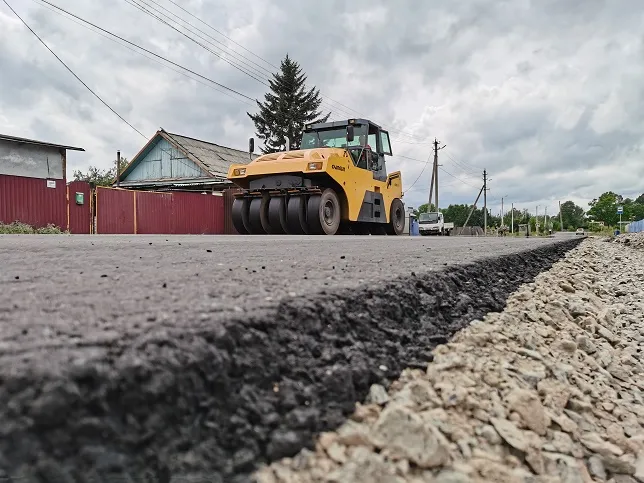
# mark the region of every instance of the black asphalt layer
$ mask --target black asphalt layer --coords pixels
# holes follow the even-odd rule
[[[502,309],[508,294],[549,266],[581,240],[577,239],[374,237],[297,237],[39,236],[0,236],[0,477],[15,477],[22,482],[194,481],[245,482],[258,464],[294,454],[305,447],[312,447],[316,433],[338,427],[365,396],[372,383],[388,384],[404,367],[422,366],[431,359],[430,350],[477,317]]]

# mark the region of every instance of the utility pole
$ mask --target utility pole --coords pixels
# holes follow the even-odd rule
[[[560,227],[560,232],[561,232],[565,231],[563,229],[562,215],[561,210],[561,201],[559,201],[559,209]]]
[[[434,161],[433,168],[432,181],[434,185],[435,199],[435,211],[439,213],[439,196],[438,173],[438,166],[439,168],[438,159],[438,151],[446,147],[446,144],[439,148],[439,142],[435,137],[434,146]],[[430,205],[431,203],[431,188],[430,190]]]
[[[539,226],[538,211],[539,205],[536,206],[535,219],[535,227],[536,233],[538,236],[539,230]]]
[[[483,173],[483,177],[484,185],[483,183],[484,201],[484,236],[487,236],[487,173],[485,169]]]
[[[429,195],[427,212],[431,212],[431,207],[433,195],[434,187],[434,180],[436,169],[435,171],[435,166],[433,165],[430,183],[429,190]],[[435,160],[434,163],[435,165]]]
[[[502,196],[501,201],[501,226],[505,225],[504,224],[504,199]]]
[[[514,211],[513,202],[511,205],[511,231],[512,235],[514,231],[513,226],[514,228]]]
[[[544,230],[545,232],[548,228],[547,221],[547,207],[548,209],[547,205],[544,209]]]
[[[117,151],[116,166],[116,186],[119,187],[120,183],[120,150]]]

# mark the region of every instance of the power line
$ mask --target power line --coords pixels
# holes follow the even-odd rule
[[[146,3],[145,0],[123,0],[127,3],[136,7],[144,13],[156,19],[179,33],[222,60],[228,63],[248,76],[265,86],[270,88],[270,81],[268,77],[247,64],[246,65],[250,68],[250,72],[234,63],[222,57],[219,53],[214,51],[208,47],[197,41],[189,35],[181,31],[161,18],[140,5],[139,1],[162,15],[163,13]],[[325,107],[324,102],[320,104],[332,114],[338,109],[331,105],[327,102]],[[192,34],[213,45],[209,40],[187,28],[183,27]],[[169,13],[174,17],[192,26],[191,24],[172,12]],[[293,87],[295,87],[295,84],[287,83]],[[342,113],[351,117],[349,113]]]
[[[454,175],[443,168],[439,166],[439,170],[440,169],[455,179],[461,182],[462,183],[469,185],[467,186],[473,186],[471,185],[470,185],[465,181]],[[396,157],[400,157],[401,158],[419,162],[423,163],[427,163],[425,161],[420,159],[404,155],[396,155]]]
[[[269,70],[235,51],[223,42],[217,39],[203,30],[182,18],[166,8],[155,0],[147,0],[151,3],[179,19],[184,23],[188,25],[207,36],[208,38],[212,39],[215,43],[219,44],[234,54],[249,62],[270,75],[273,72]],[[147,5],[148,5],[144,0],[138,0],[141,1]],[[217,31],[221,36],[223,33]],[[185,11],[181,6],[181,8]]]
[[[229,91],[254,102],[259,101],[195,72],[172,61],[104,29],[46,0],[40,0],[40,1],[100,30],[163,60],[174,65]],[[232,65],[245,74],[266,86],[264,82],[228,60],[222,58],[220,54],[214,51],[162,19],[137,3],[131,3],[137,0],[124,0],[129,4],[136,7],[144,13],[158,20],[192,41],[206,50]],[[347,112],[331,105],[327,102],[322,102],[329,110],[333,114],[336,110],[350,117],[354,117]],[[361,116],[363,116],[353,109],[320,93],[322,97],[343,106]],[[397,132],[410,137],[415,138],[415,136],[396,129],[387,129],[392,133]],[[200,20],[204,24],[221,34],[217,29]],[[176,14],[172,14],[176,17],[187,23],[189,23]],[[188,10],[180,7],[184,12]],[[255,57],[265,60],[258,56]],[[195,16],[187,12],[192,16]]]
[[[88,90],[103,104],[111,111],[130,127],[144,138],[148,139],[144,134],[131,124],[107,103],[95,92],[56,54],[20,16],[11,6],[6,0],[3,0],[7,6],[31,32],[70,73]]]
[[[56,9],[61,11],[74,18],[124,42],[152,55],[201,78],[228,91],[254,102],[257,100],[253,98],[215,81],[192,70],[170,60],[118,35],[111,32],[60,7],[46,0],[39,0],[39,1],[49,5]]]
[[[343,104],[342,103],[320,93],[321,97],[327,99],[326,103],[326,108],[330,110],[332,114],[335,110],[336,111],[349,117],[353,117],[351,113],[357,114],[359,117],[365,117],[354,109],[350,107]],[[178,7],[192,17],[195,18],[205,25],[212,29],[214,31],[225,37],[241,47],[256,57],[262,60],[267,63],[267,64],[277,68],[277,67],[272,64],[262,57],[255,54],[251,51],[242,46],[219,31],[190,12],[173,1],[172,0],[168,0],[169,2]],[[180,33],[208,50],[210,50],[184,33],[160,19],[155,15],[148,11],[144,9],[143,11],[149,15],[151,15],[164,23]],[[161,6],[154,0],[147,0],[158,5],[166,11],[183,22],[196,28],[194,26],[184,19]],[[389,129],[387,130],[393,133],[397,132],[401,134],[409,137],[413,139],[417,139],[417,136],[412,134],[407,133],[401,130],[393,129]],[[145,0],[124,0],[129,3],[139,1],[145,4]],[[346,109],[341,109],[329,103],[328,100],[336,104]],[[257,80],[263,83],[262,81],[258,79],[253,76],[250,76]],[[154,9],[158,12],[160,11]],[[240,68],[237,66],[238,70]],[[248,75],[250,74],[244,72]]]
[[[458,161],[451,156],[450,156],[448,152],[447,154],[454,162],[467,168],[471,171],[476,172],[478,172],[479,168],[468,163],[464,161]]]
[[[444,172],[450,176],[466,185],[471,187],[477,189],[477,187],[472,185],[461,179],[452,174],[443,168],[439,166],[439,170],[440,169]]]
[[[274,65],[267,61],[263,58],[255,54],[254,53],[235,41],[234,40],[205,22],[197,16],[193,14],[177,3],[173,0],[167,0],[169,2],[200,22],[211,29],[224,37],[240,47],[252,55],[256,57],[275,69],[279,69],[279,67]]]
[[[446,153],[446,154],[451,161],[464,172],[467,173],[471,173],[469,174],[474,175],[475,171],[467,168],[464,164],[459,162],[455,159],[448,153]]]
[[[422,175],[424,171],[428,165],[430,161],[432,155],[430,154],[423,168],[420,173],[416,179],[412,184],[406,191],[405,189],[405,193],[408,192],[413,189],[413,187],[418,181]]]
[[[251,70],[250,72],[231,61],[222,57],[219,52],[216,52],[202,43],[196,40],[189,35],[183,32],[160,17],[139,4],[136,0],[123,0],[128,4],[137,8],[147,15],[155,19],[171,28],[183,36],[195,43],[220,59],[227,63],[254,80],[265,86],[270,88],[270,80],[261,74],[262,73],[253,72],[253,68],[249,66]],[[191,34],[196,35],[203,40],[212,45],[212,43],[203,37],[186,28]],[[335,113],[333,107],[327,105],[325,109],[329,109],[331,114]],[[171,13],[175,17],[185,22],[181,17]],[[162,14],[163,16],[163,13],[153,7],[149,7]],[[142,0],[139,0],[147,6],[150,6]]]
[[[254,103],[259,101],[236,90],[215,81],[192,70],[187,68],[143,47],[120,36],[100,27],[97,25],[74,14],[46,0],[38,0],[58,10],[96,29],[137,48],[154,56],[168,63],[173,65],[209,82],[226,90],[251,101]],[[193,39],[188,35],[180,31],[171,25],[164,21],[145,9],[143,9],[138,4],[137,7],[145,13],[151,15],[158,20],[164,23],[212,53],[218,55],[210,49],[199,42]],[[394,129],[389,129],[390,132],[400,132],[405,135],[414,137],[414,136]],[[212,27],[214,31],[218,31]],[[322,97],[327,98],[323,94]],[[333,109],[331,108],[331,112],[333,113]],[[135,1],[133,0],[125,0],[128,1]]]
[[[425,161],[415,158],[409,156],[401,155],[397,155],[395,156],[414,161],[416,161],[424,163]],[[479,177],[472,174],[468,173],[470,172],[465,172],[465,176],[473,178],[474,177]]]
[[[159,60],[149,56],[144,53],[139,51],[134,48],[122,43],[118,40],[107,35],[99,31],[95,30],[91,27],[82,23],[74,18],[67,17],[65,14],[49,6],[38,3],[38,0],[31,0],[41,7],[46,9],[92,32],[99,35],[112,42],[152,61],[183,76],[211,89],[215,90],[237,101],[253,107],[256,105],[234,96],[216,86],[193,77],[188,74],[163,63]]]
[[[203,48],[248,76],[268,87],[271,87],[262,80],[247,71],[243,68],[223,57],[218,53],[193,38],[189,35],[167,22],[162,18],[143,7],[134,0],[123,0],[128,4],[137,8],[144,13],[156,19]],[[194,34],[191,30],[190,32]]]

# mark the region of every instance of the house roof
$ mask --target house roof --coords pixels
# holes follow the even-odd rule
[[[227,147],[182,135],[174,133],[170,133],[161,128],[136,155],[122,173],[122,177],[125,179],[134,168],[147,154],[156,144],[160,139],[164,139],[179,150],[199,166],[213,178],[227,178],[229,167],[233,164],[246,164],[250,162],[249,152]],[[259,155],[253,155],[254,160]]]
[[[6,141],[20,143],[38,145],[69,150],[81,151],[85,151],[85,149],[78,147],[57,144],[41,141],[24,138],[8,135],[0,134],[0,141]]]

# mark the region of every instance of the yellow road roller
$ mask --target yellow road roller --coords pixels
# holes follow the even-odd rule
[[[300,149],[266,154],[258,157],[246,164],[236,164],[229,168],[228,179],[242,189],[235,197],[232,207],[232,221],[239,234],[302,234],[313,235],[364,234],[399,235],[403,233],[405,222],[404,206],[402,200],[402,180],[400,170],[387,175],[385,156],[392,156],[392,150],[388,132],[367,119],[349,119],[349,120],[306,125],[303,131]],[[249,153],[254,153],[254,138],[249,139]]]

